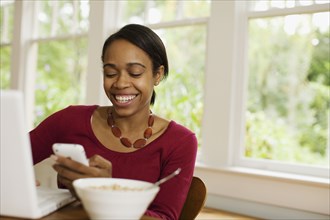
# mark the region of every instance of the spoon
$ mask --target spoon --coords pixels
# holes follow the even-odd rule
[[[153,187],[158,186],[163,183],[169,180],[180,173],[181,172],[181,168],[178,168],[178,169],[174,171],[174,172],[167,176],[161,179],[152,185],[150,188]]]

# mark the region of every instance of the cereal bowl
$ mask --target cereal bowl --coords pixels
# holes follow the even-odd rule
[[[159,190],[159,186],[155,186],[154,184],[148,182],[137,180],[114,178],[84,178],[73,181],[73,185],[78,196],[82,203],[84,208],[91,219],[140,219],[145,212],[152,201],[153,201]]]

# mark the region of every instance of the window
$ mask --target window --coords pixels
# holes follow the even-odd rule
[[[1,17],[0,24],[0,58],[1,56],[0,63],[0,72],[1,70],[0,87],[2,89],[9,89],[10,85],[10,67],[11,51],[12,47],[11,47],[13,32],[13,14],[14,6],[13,1],[1,1],[0,6],[0,13]]]
[[[325,1],[250,1],[251,10],[248,15],[248,71],[246,108],[245,143],[243,144],[241,164],[254,167],[268,167],[273,170],[281,170],[316,175],[320,174],[327,175],[329,167],[329,138],[328,134],[329,122],[329,91],[330,87],[329,74],[330,69],[329,32],[329,16],[328,7],[324,5]],[[296,163],[296,167],[289,165]]]
[[[33,40],[33,43],[37,45],[38,50],[37,54],[37,58],[35,86],[35,93],[34,124],[37,125],[46,117],[58,110],[72,104],[78,104],[84,102],[84,91],[87,67],[87,32],[89,25],[88,19],[89,13],[89,5],[87,1],[40,1],[38,5],[37,22],[38,37]]]
[[[246,131],[246,125],[252,123],[248,117],[260,111],[273,120],[278,108],[260,108],[259,101],[260,97],[251,82],[257,84],[258,72],[250,69],[263,67],[257,59],[248,59],[249,55],[258,58],[262,53],[267,63],[274,64],[269,72],[274,80],[265,84],[271,87],[266,90],[265,96],[269,98],[274,96],[272,89],[284,84],[276,79],[280,72],[283,80],[291,74],[283,74],[292,63],[285,60],[287,65],[277,65],[279,58],[288,56],[286,52],[293,50],[301,51],[300,42],[309,42],[303,52],[306,56],[299,59],[299,68],[307,69],[309,83],[304,82],[302,86],[312,86],[303,90],[303,94],[313,91],[314,95],[305,98],[314,97],[323,85],[330,85],[321,73],[320,66],[328,64],[321,59],[329,50],[322,45],[329,43],[329,35],[324,41],[319,38],[317,27],[312,21],[319,16],[327,16],[321,20],[328,21],[329,1],[318,0],[232,1],[14,1],[2,1],[0,2],[1,10],[1,83],[7,69],[10,88],[23,90],[26,96],[27,111],[33,112],[33,119],[37,115],[39,120],[53,110],[72,103],[97,104],[109,104],[102,88],[102,70],[100,54],[104,40],[121,26],[128,23],[143,23],[155,30],[165,42],[169,56],[170,77],[156,88],[157,98],[154,111],[188,126],[203,138],[199,152],[199,160],[205,165],[196,167],[195,174],[203,178],[208,185],[208,195],[207,206],[268,219],[327,219],[329,215],[329,168],[320,165],[297,162],[293,163],[272,158],[261,158],[250,155],[245,150],[245,137],[251,130]],[[300,17],[293,20],[301,27],[305,27],[306,20],[312,32],[303,36],[299,31],[287,34],[286,29],[280,28],[291,17]],[[265,50],[256,54],[258,39],[260,44],[272,48],[271,42],[279,42],[276,55],[269,60]],[[5,22],[3,10],[7,8],[19,16],[18,21],[27,25],[9,27],[14,16],[11,11]],[[3,48],[7,46],[15,58],[11,60],[9,52],[4,59]],[[318,100],[319,106],[326,108],[330,103],[324,103],[322,94]],[[286,40],[296,47],[284,47]],[[12,85],[23,79],[23,86]],[[55,97],[57,90],[61,90],[61,97]],[[280,39],[276,31],[283,31]],[[329,125],[329,118],[321,121]],[[269,131],[269,126],[258,130]],[[18,33],[11,37],[12,29]],[[298,107],[306,111],[306,106],[302,105]],[[271,30],[263,29],[266,23]],[[284,100],[289,97],[279,93]],[[5,39],[3,29],[8,30]],[[307,64],[315,62],[311,69]],[[42,104],[42,102],[49,103],[51,107]],[[37,14],[32,6],[37,6]],[[7,59],[7,67],[2,63]],[[307,41],[302,36],[310,37]],[[38,24],[35,31],[34,22]],[[29,45],[28,49],[21,45]],[[36,53],[28,53],[34,49]],[[270,104],[277,104],[272,100]],[[250,137],[255,138],[255,133]],[[322,114],[316,116],[322,118]]]
[[[139,23],[147,25],[154,29],[162,39],[166,47],[169,61],[169,77],[161,84],[155,88],[157,96],[153,111],[163,116],[163,117],[172,119],[188,127],[195,132],[199,140],[199,145],[201,145],[201,123],[203,112],[203,89],[205,73],[207,24],[210,11],[210,1],[124,1],[122,5],[122,21],[120,26],[130,23]]]
[[[85,98],[85,93],[87,65],[87,33],[89,26],[89,1],[68,1],[1,1],[1,89],[15,89],[22,90],[25,95],[27,120],[29,127],[33,127],[50,114],[71,104],[78,104],[83,102]],[[15,28],[13,21],[15,18]],[[11,51],[16,54],[11,55]],[[11,59],[13,55],[16,59]]]

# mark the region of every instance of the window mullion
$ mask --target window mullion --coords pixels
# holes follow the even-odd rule
[[[12,47],[11,62],[11,89],[19,90],[24,92],[25,106],[25,110],[27,121],[28,128],[32,128],[33,124],[33,117],[34,95],[34,88],[36,60],[36,46],[33,44],[31,44],[33,38],[36,34],[35,24],[37,20],[36,15],[36,7],[37,1],[15,1],[14,20],[14,30]]]
[[[266,11],[249,11],[248,13],[248,17],[251,18],[263,18],[270,17],[283,16],[295,14],[312,13],[321,12],[325,12],[329,10],[330,4],[314,4],[316,5],[304,6],[299,6],[292,8],[275,9],[271,9]]]
[[[185,26],[201,24],[205,24],[208,23],[209,19],[209,17],[200,17],[198,18],[192,18],[180,20],[165,22],[161,22],[154,24],[149,24],[148,26],[153,29],[169,28],[174,27]]]
[[[233,68],[234,48],[235,5],[229,1],[212,1],[211,6],[211,15],[208,25],[206,70],[206,74],[204,88],[204,112],[202,124],[202,135],[203,145],[201,148],[201,162],[213,167],[225,167],[230,165],[231,161],[231,150],[229,146],[230,142],[230,126],[231,104],[231,86],[232,82]]]
[[[98,24],[96,25],[90,25],[89,29],[88,38],[88,42],[90,42],[88,45],[88,61],[86,85],[86,104],[104,104],[108,105],[108,98],[104,95],[103,86],[103,78],[101,60],[101,53],[104,41],[108,37],[108,33],[112,33],[117,30],[118,20],[117,22],[118,15],[116,10],[118,1],[90,1],[90,24]]]
[[[3,15],[1,26],[2,24],[1,39],[1,43],[8,42],[9,42],[8,31],[9,16],[8,9],[9,11],[9,7],[3,6],[3,13],[2,17]]]

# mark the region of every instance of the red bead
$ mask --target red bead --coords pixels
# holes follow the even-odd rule
[[[111,127],[111,128],[113,135],[119,138],[121,137],[121,132],[119,128],[115,126],[113,127]]]
[[[123,146],[130,148],[132,147],[137,148],[141,148],[145,146],[147,142],[147,138],[148,140],[152,135],[153,132],[151,127],[153,126],[154,122],[154,117],[151,111],[150,110],[150,114],[148,118],[148,127],[144,132],[144,138],[139,139],[134,142],[134,144],[132,144],[130,140],[127,138],[122,137],[121,129],[115,126],[115,122],[114,120],[111,112],[109,112],[107,120],[107,123],[111,129],[112,132],[115,137],[120,138],[120,141]]]
[[[140,148],[144,147],[147,141],[144,139],[139,139],[135,141],[133,145],[134,148]]]
[[[123,145],[129,148],[132,147],[132,143],[130,142],[128,138],[121,138],[120,140]]]
[[[154,118],[152,114],[150,116],[149,114],[148,122],[148,126],[151,127],[153,126],[154,122]]]
[[[152,128],[148,127],[145,131],[144,134],[144,138],[149,139],[152,135]]]

